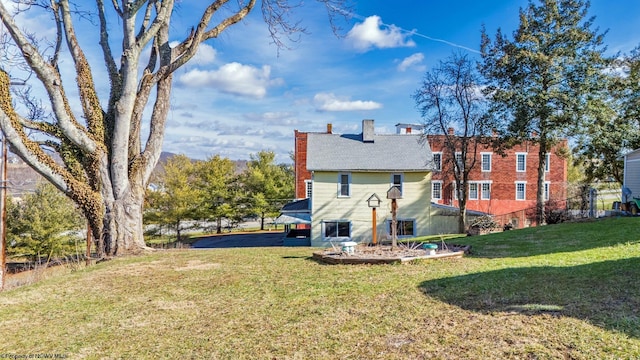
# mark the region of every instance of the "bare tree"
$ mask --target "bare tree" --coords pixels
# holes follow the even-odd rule
[[[490,134],[494,127],[492,120],[485,117],[485,100],[481,93],[481,83],[473,62],[466,55],[455,53],[444,61],[440,61],[438,66],[425,74],[422,85],[413,95],[424,122],[426,134],[440,135],[444,140],[442,146],[445,151],[442,155],[441,164],[442,170],[447,176],[452,175],[455,181],[460,214],[459,221],[459,232],[466,232],[466,209],[468,190],[469,175],[475,166],[478,149],[481,145],[490,141]]]
[[[0,35],[5,50],[13,47],[21,58],[21,65],[33,73],[45,92],[51,112],[50,116],[35,118],[20,113],[24,107],[15,106],[10,89],[11,83],[10,72],[16,69],[15,64],[5,61],[0,62],[0,125],[13,151],[45,178],[77,203],[89,221],[101,255],[109,256],[139,252],[145,248],[142,227],[142,210],[146,185],[160,155],[172,86],[172,74],[194,57],[201,42],[217,38],[222,32],[243,19],[256,8],[256,0],[219,0],[203,3],[201,16],[186,37],[175,46],[169,45],[176,0],[113,0],[105,4],[104,0],[96,0],[91,12],[81,12],[69,1],[28,0],[19,2],[18,11],[44,10],[50,12],[56,35],[50,46],[42,46],[16,22],[16,13],[0,1],[0,18],[4,26]],[[78,39],[75,24],[80,18],[97,21],[96,38],[99,42],[110,85],[108,97],[101,102],[91,68]],[[262,0],[261,5],[262,15],[275,44],[283,46],[288,38],[304,33],[304,28],[292,18],[292,11],[301,4],[283,0]],[[67,50],[73,62],[82,112],[78,115],[72,111],[59,66],[60,53]],[[345,0],[317,0],[326,6],[332,24],[336,15],[344,15]],[[143,111],[148,104],[151,108],[148,133],[144,134],[147,141],[141,141]],[[108,24],[119,24],[117,43],[110,38],[115,32]],[[54,161],[58,155],[63,161]]]

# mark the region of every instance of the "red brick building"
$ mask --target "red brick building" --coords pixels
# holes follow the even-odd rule
[[[537,194],[537,177],[539,158],[539,145],[532,142],[526,142],[505,151],[503,155],[496,152],[489,146],[478,144],[474,166],[469,175],[467,199],[467,209],[492,214],[500,224],[510,223],[517,228],[529,226],[535,222],[534,218]],[[427,135],[433,153],[435,166],[439,171],[435,171],[432,176],[432,202],[457,207],[458,203],[454,174],[453,154],[445,148],[445,135]],[[568,147],[565,139],[547,153],[545,172],[545,185],[544,193],[547,200],[563,203],[566,199],[567,161],[562,155],[562,149]]]
[[[310,171],[308,170],[306,161],[307,157],[307,132],[299,132],[298,130],[294,130],[295,143],[294,148],[294,166],[295,188],[295,195],[296,199],[304,199],[310,197],[311,187],[311,181],[312,176]]]

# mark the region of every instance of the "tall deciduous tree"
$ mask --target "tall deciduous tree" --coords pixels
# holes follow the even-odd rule
[[[421,86],[413,96],[423,118],[425,129],[428,134],[441,134],[444,138],[444,145],[445,152],[441,160],[443,171],[450,168],[455,180],[460,214],[459,219],[459,230],[462,234],[466,229],[466,206],[467,202],[469,174],[475,166],[478,148],[489,141],[491,133],[495,126],[492,119],[485,117],[486,111],[485,100],[481,93],[481,82],[476,69],[476,63],[465,55],[459,54],[454,54],[426,73]]]
[[[161,225],[170,224],[176,233],[178,242],[181,240],[182,223],[186,220],[196,220],[199,216],[198,212],[204,193],[199,184],[197,165],[185,155],[177,155],[168,159],[162,174],[158,174],[154,182],[155,190],[148,189],[146,198],[147,204],[146,217],[149,222],[154,222]]]
[[[248,166],[242,177],[243,188],[246,193],[251,212],[258,215],[261,220],[261,230],[264,230],[264,222],[266,217],[270,216],[275,217],[283,205],[288,201],[292,200],[294,196],[294,181],[293,172],[290,165],[281,165],[275,164],[275,153],[271,151],[262,151],[255,155],[251,154],[251,159],[246,166]]]
[[[227,158],[223,158],[218,155],[211,157],[205,161],[198,164],[198,170],[199,186],[203,192],[203,196],[201,200],[201,206],[202,218],[206,220],[214,220],[216,223],[216,233],[222,233],[222,219],[225,218],[228,220],[235,219],[242,208],[242,204],[238,202],[239,197],[238,190],[238,176],[236,173],[236,167],[234,162]]]
[[[56,34],[51,46],[40,48],[34,35],[26,33],[4,1],[0,2],[0,18],[9,37],[3,43],[3,54],[11,53],[6,48],[13,46],[25,67],[33,74],[45,92],[52,116],[36,119],[13,105],[9,72],[22,68],[13,62],[0,64],[0,126],[16,154],[65,194],[77,203],[89,221],[101,254],[112,255],[137,252],[145,248],[142,227],[142,217],[145,188],[160,155],[172,86],[172,74],[193,58],[202,42],[216,38],[227,29],[243,19],[256,8],[256,0],[236,1],[220,0],[201,2],[202,13],[190,32],[171,24],[176,0],[114,0],[106,3],[102,0],[96,0],[92,9],[97,25],[94,39],[99,42],[108,76],[106,80],[97,80],[77,35],[76,20],[87,17],[87,13],[78,13],[69,1],[24,0],[18,9],[29,11],[49,11]],[[262,0],[260,4],[264,19],[275,42],[281,45],[284,37],[304,31],[295,20],[291,21],[291,11],[300,4],[282,0]],[[75,72],[80,112],[73,112],[69,95],[74,92],[67,88],[72,81],[62,77],[59,60],[63,51],[67,51],[71,61],[68,66]],[[332,20],[334,15],[347,13],[340,10],[346,0],[317,0],[325,5]],[[107,97],[101,99],[95,81],[109,82],[110,90]],[[54,161],[53,153],[62,157],[62,163]],[[170,46],[170,41],[182,37],[174,47]],[[148,123],[143,126],[143,113],[148,109],[145,119]]]
[[[602,57],[603,47],[603,35],[592,29],[593,18],[587,18],[589,3],[583,0],[542,0],[537,5],[530,0],[528,6],[520,10],[520,23],[511,40],[499,30],[492,42],[485,30],[482,31],[481,52],[483,60],[482,73],[490,82],[485,93],[491,97],[493,114],[506,122],[506,134],[518,141],[530,140],[539,144],[539,157],[537,187],[537,217],[539,223],[544,223],[544,183],[546,155],[557,141],[579,126],[599,86],[605,64]]]

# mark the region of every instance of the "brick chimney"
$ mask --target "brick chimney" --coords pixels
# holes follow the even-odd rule
[[[455,131],[453,127],[450,127],[447,129],[448,135],[454,135],[455,133]]]
[[[366,119],[362,121],[362,136],[363,142],[374,142],[374,120],[370,119]]]
[[[327,128],[326,126],[327,131],[326,129],[327,134],[332,134],[332,125],[331,123],[327,123]]]

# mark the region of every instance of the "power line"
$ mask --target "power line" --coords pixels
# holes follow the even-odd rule
[[[466,46],[457,44],[446,40],[433,37],[417,32],[417,30],[408,30],[403,28],[396,25],[392,25],[381,22],[380,24],[388,29],[397,29],[404,33],[414,35],[433,41],[443,43],[447,45],[465,50],[473,53],[480,54],[481,52],[475,49],[470,48]],[[367,19],[367,18],[361,15],[341,9],[333,7],[334,10],[346,16],[354,18],[363,21]]]

